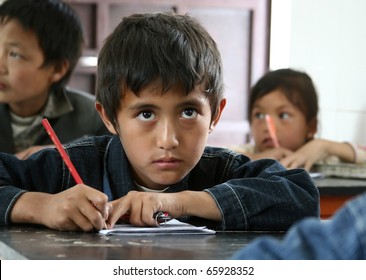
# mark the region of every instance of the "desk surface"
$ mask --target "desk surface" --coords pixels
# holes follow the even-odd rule
[[[269,233],[247,232],[217,232],[216,235],[177,235],[133,236],[106,236],[96,233],[59,232],[41,227],[25,226],[13,226],[9,227],[0,227],[0,259],[45,259],[50,260],[55,259],[59,260],[68,259],[83,259],[87,260],[100,259],[110,260],[117,259],[127,259],[131,260],[152,259],[229,259],[235,252],[243,247],[256,237],[268,234],[277,238],[282,238],[283,234],[274,232]]]
[[[9,227],[0,227],[0,259],[55,259],[59,260],[66,259],[84,259],[88,260],[97,259],[127,259],[131,260],[148,259],[228,259],[238,250],[245,246],[255,238],[267,234],[281,239],[284,233],[262,232],[218,232],[214,235],[171,235],[141,236],[106,236],[95,233],[61,232],[35,226],[11,226]],[[321,196],[356,195],[366,191],[366,180],[333,178],[328,177],[313,180],[318,187]]]

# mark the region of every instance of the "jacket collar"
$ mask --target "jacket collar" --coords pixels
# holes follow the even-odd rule
[[[132,175],[131,168],[125,153],[122,145],[118,136],[111,137],[111,139],[107,147],[105,155],[105,165],[104,176],[107,176],[109,185],[111,190],[112,199],[126,195],[130,190],[135,190],[135,185],[133,181]],[[108,182],[104,182],[104,187],[109,187],[105,185]]]

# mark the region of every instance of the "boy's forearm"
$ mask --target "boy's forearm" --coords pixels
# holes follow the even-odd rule
[[[42,224],[41,217],[41,213],[44,213],[43,209],[46,204],[46,200],[49,198],[50,194],[45,193],[27,192],[20,196],[16,202],[13,207],[10,215],[10,219],[11,223],[23,223]]]
[[[195,216],[207,219],[218,221],[222,220],[221,214],[217,205],[215,201],[212,196],[208,193],[203,191],[184,191],[180,193],[181,199],[186,211],[186,215],[191,216]]]

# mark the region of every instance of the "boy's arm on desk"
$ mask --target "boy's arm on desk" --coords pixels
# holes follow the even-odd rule
[[[25,192],[18,198],[13,207],[10,214],[10,223],[22,223],[41,224],[53,229],[62,230],[77,230],[90,231],[94,228],[98,229],[102,229],[105,223],[104,217],[107,215],[108,208],[106,195],[99,191],[84,185],[77,185],[77,186],[56,194],[52,194],[37,192]]]

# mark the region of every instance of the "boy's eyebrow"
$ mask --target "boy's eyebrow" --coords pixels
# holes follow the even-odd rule
[[[203,99],[201,102],[201,99],[193,99],[185,101],[181,103],[176,107],[187,107],[194,106],[192,107],[201,106],[203,103]]]
[[[128,107],[129,110],[136,110],[153,109],[158,109],[158,106],[154,105],[154,104],[142,102],[137,102],[139,103],[133,104],[134,105]]]
[[[158,109],[161,108],[157,105],[147,102],[145,102],[141,101],[128,107],[129,110],[135,110],[154,109]],[[179,108],[187,107],[194,106],[192,107],[202,106],[204,98],[194,98],[187,100],[177,104],[176,107]]]

